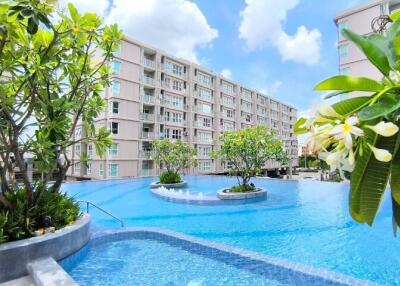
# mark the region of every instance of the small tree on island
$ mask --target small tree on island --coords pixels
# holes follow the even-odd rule
[[[212,153],[212,157],[230,165],[229,175],[238,177],[238,186],[230,188],[230,191],[235,192],[245,192],[254,191],[255,187],[249,184],[251,178],[261,173],[263,167],[267,160],[273,160],[284,163],[287,161],[286,153],[280,140],[276,139],[274,132],[268,131],[265,126],[260,125],[260,126],[242,129],[237,131],[225,132],[220,136],[221,145],[220,148]]]
[[[154,140],[152,143],[153,152],[152,150],[152,158],[161,168],[165,170],[160,175],[160,184],[171,184],[178,183],[182,182],[180,175],[180,172],[184,169],[190,167],[191,165],[195,165],[195,157],[197,153],[196,150],[180,140],[174,141],[167,139],[163,139],[159,140]]]
[[[111,74],[109,63],[113,57],[113,52],[117,50],[122,36],[122,31],[115,25],[106,26],[96,14],[90,13],[80,14],[72,4],[68,4],[68,14],[55,10],[55,0],[15,0],[1,2],[0,7],[0,176],[1,183],[0,202],[0,242],[13,240],[32,236],[35,229],[48,225],[60,227],[76,219],[79,213],[79,206],[70,198],[59,193],[61,185],[71,164],[69,151],[74,144],[93,143],[97,153],[101,156],[112,141],[106,126],[96,126],[96,119],[107,106],[101,95],[105,87],[109,85]],[[43,178],[34,182],[30,181],[25,160],[27,154],[32,155],[39,172],[43,173]],[[74,133],[78,125],[82,125],[85,131],[80,138],[75,138]],[[16,169],[22,176],[21,182],[16,181]]]

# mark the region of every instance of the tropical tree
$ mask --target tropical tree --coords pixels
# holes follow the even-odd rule
[[[255,127],[242,129],[237,131],[225,132],[220,136],[221,145],[218,150],[215,150],[212,155],[215,159],[219,159],[226,164],[230,166],[229,174],[238,178],[238,187],[231,190],[243,192],[244,191],[253,191],[254,187],[250,186],[250,179],[260,173],[267,160],[272,160],[285,163],[287,160],[287,155],[280,140],[277,139],[273,131],[267,131],[267,127],[262,125]]]
[[[382,74],[382,80],[378,81],[364,77],[355,77],[344,75],[336,76],[323,81],[314,88],[319,91],[332,91],[325,98],[335,97],[340,94],[351,94],[348,98],[337,102],[331,105],[325,105],[316,110],[309,118],[300,118],[295,126],[295,130],[298,134],[303,133],[310,133],[309,146],[312,150],[318,152],[321,159],[325,160],[332,169],[338,169],[342,174],[344,170],[351,172],[351,178],[349,207],[351,216],[358,222],[372,225],[376,216],[386,188],[390,183],[393,212],[393,224],[395,232],[400,224],[400,136],[399,132],[400,122],[400,26],[399,13],[390,17],[392,24],[384,35],[376,34],[365,36],[358,35],[346,29],[342,31],[343,36],[356,45]],[[357,96],[352,96],[351,92],[358,92]]]
[[[180,172],[185,169],[195,164],[196,149],[192,148],[187,144],[180,140],[174,141],[167,139],[162,139],[160,140],[154,140],[152,143],[152,158],[159,166],[165,170],[160,176],[160,183],[167,184],[178,183],[182,181],[180,176]]]
[[[30,211],[36,208],[44,197],[47,190],[57,193],[71,163],[68,151],[74,144],[94,142],[98,155],[102,155],[111,142],[108,130],[104,127],[96,128],[95,119],[104,109],[106,105],[100,94],[110,82],[110,70],[108,65],[119,45],[123,33],[114,25],[106,26],[96,14],[90,13],[80,14],[72,4],[68,4],[68,14],[55,10],[56,0],[8,0],[0,2],[0,178],[1,182],[0,203],[0,210],[11,214],[17,207],[11,196],[20,190],[24,192],[24,216],[32,221]],[[44,174],[44,178],[34,183],[30,182],[24,159],[27,153],[32,155],[38,170]],[[78,123],[84,127],[83,136],[77,139],[73,136]],[[16,168],[22,175],[22,185],[16,182],[15,175]],[[53,184],[48,184],[52,176],[55,180]]]

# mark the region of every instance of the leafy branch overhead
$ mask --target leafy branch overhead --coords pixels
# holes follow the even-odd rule
[[[331,91],[327,98],[334,97],[338,95],[349,94],[348,98],[331,105],[323,106],[308,118],[300,118],[295,125],[295,132],[299,134],[304,133],[310,133],[309,146],[313,151],[318,152],[320,158],[325,160],[332,169],[351,172],[350,203],[350,213],[356,221],[372,225],[379,209],[386,187],[390,184],[393,209],[393,224],[395,232],[400,224],[400,154],[399,150],[400,142],[400,63],[399,42],[400,20],[397,13],[389,17],[393,22],[385,35],[374,34],[366,36],[361,36],[349,30],[344,29],[342,33],[344,37],[356,45],[382,74],[382,80],[378,81],[371,78],[346,76],[336,76],[323,81],[314,88],[319,91]],[[357,96],[351,96],[355,91]]]
[[[26,193],[28,205],[37,204],[52,175],[56,177],[55,183],[50,187],[57,192],[71,163],[69,150],[74,144],[93,143],[98,154],[102,155],[111,142],[107,128],[96,123],[96,118],[107,106],[101,95],[110,82],[111,73],[108,65],[119,45],[122,38],[122,31],[115,25],[104,26],[100,17],[92,13],[80,14],[72,4],[68,4],[68,14],[63,14],[55,9],[56,0],[13,0],[0,2],[0,78],[3,82],[0,86],[0,160],[2,164],[0,170],[1,183],[3,192],[18,188],[13,171],[17,167],[23,175],[23,183]],[[27,153],[32,154],[40,172],[45,174],[44,179],[33,186],[29,181],[23,159]],[[12,209],[12,205],[2,193],[0,200],[3,206]],[[75,131],[79,123],[84,127],[80,137],[75,136]]]

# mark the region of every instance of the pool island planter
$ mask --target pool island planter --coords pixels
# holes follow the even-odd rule
[[[217,197],[221,200],[243,200],[266,197],[265,196],[267,195],[267,191],[261,188],[256,188],[256,190],[251,192],[230,192],[228,187],[217,191]]]
[[[150,188],[159,188],[164,187],[169,189],[172,188],[176,189],[179,188],[183,188],[187,186],[187,182],[186,181],[182,181],[182,182],[171,184],[163,184],[159,182],[154,182],[150,184]]]
[[[27,275],[28,271],[27,267],[30,262],[45,257],[51,257],[55,260],[60,260],[72,254],[82,248],[90,239],[90,215],[84,214],[80,219],[69,225],[55,231],[55,233],[46,234],[41,236],[0,244],[0,283],[21,277]]]

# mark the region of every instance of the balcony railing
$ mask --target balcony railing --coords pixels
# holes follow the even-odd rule
[[[251,96],[247,94],[241,93],[241,98],[247,101],[252,102],[252,97]]]
[[[208,126],[202,121],[197,120],[195,121],[194,122],[194,126],[197,127],[211,129],[212,127],[212,126],[211,122],[209,126]]]
[[[140,113],[140,119],[146,121],[154,122],[155,118],[154,114],[146,113],[142,113],[144,112]]]
[[[139,152],[140,158],[149,159],[151,159],[151,155],[152,151],[150,150],[140,150]]]
[[[162,97],[160,97],[160,104],[163,105],[168,106],[174,108],[183,109],[184,107],[184,106],[183,102],[179,104],[173,103],[172,101]]]
[[[226,106],[231,107],[235,107],[235,102],[227,101],[229,100],[222,99],[221,103]]]
[[[220,125],[220,129],[224,131],[233,131],[235,130],[234,126],[224,125]]]
[[[200,78],[196,76],[195,79],[196,82],[200,84],[208,87],[212,87],[212,81],[208,82],[203,81],[199,79]]]
[[[147,67],[153,68],[154,69],[156,65],[155,62],[155,61],[145,57],[142,57],[142,64]]]
[[[170,118],[168,118],[164,116],[160,116],[160,120],[158,121],[168,124],[175,125],[184,126],[186,125],[186,121],[184,120],[179,120],[181,121],[174,120]]]
[[[154,133],[152,132],[142,131],[140,134],[140,139],[146,139],[151,140],[149,139],[154,139]]]
[[[149,85],[154,85],[154,79],[146,75],[143,75],[142,80],[143,83]]]
[[[201,106],[197,105],[193,105],[192,110],[198,112],[200,112],[206,114],[213,114],[213,110],[212,109],[210,110],[206,110]]]
[[[201,92],[197,90],[194,94],[195,96],[196,97],[203,100],[209,101],[213,101],[213,99],[212,95],[202,94]]]
[[[181,89],[174,88],[172,84],[170,83],[164,82],[166,81],[161,81],[161,86],[171,91],[180,93],[185,94],[186,94],[187,90],[186,89],[182,87]]]
[[[242,105],[241,108],[243,111],[251,113],[252,112],[252,108],[246,105]]]
[[[195,141],[202,143],[206,143],[211,144],[212,142],[212,138],[207,138],[196,136],[194,137]]]
[[[144,177],[147,176],[153,176],[155,174],[155,170],[153,169],[141,169],[140,171],[140,175]]]
[[[154,104],[155,102],[155,96],[150,94],[144,93],[143,92],[141,99],[142,97],[142,101],[146,103]]]

